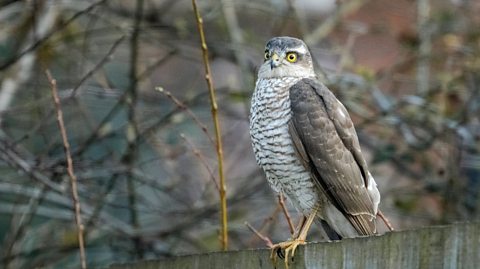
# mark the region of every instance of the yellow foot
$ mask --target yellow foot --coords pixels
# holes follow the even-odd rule
[[[296,249],[299,245],[301,245],[305,244],[305,240],[301,239],[292,239],[294,240],[290,240],[273,245],[271,249],[271,253],[270,257],[274,264],[274,266],[276,266],[276,262],[277,256],[281,257],[281,259],[283,255],[285,265],[285,268],[289,268],[288,262],[291,257],[293,259]],[[284,255],[282,252],[283,249],[284,253]]]

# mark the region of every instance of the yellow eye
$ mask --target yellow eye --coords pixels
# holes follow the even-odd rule
[[[264,55],[264,59],[267,60],[270,58],[269,52],[267,50]]]
[[[287,52],[286,58],[288,62],[295,63],[297,61],[297,57],[298,58],[296,53],[294,52],[289,52],[288,54]]]

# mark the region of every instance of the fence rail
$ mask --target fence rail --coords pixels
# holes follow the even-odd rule
[[[352,268],[359,269],[406,269],[410,268],[449,269],[461,268],[470,269],[480,268],[480,223],[458,223],[452,225],[421,228],[413,230],[394,232],[379,236],[343,240],[332,242],[312,243],[299,247],[295,256],[295,260],[290,264],[290,269],[310,268],[321,269],[335,269],[339,268],[348,269]],[[112,265],[110,269],[156,269],[160,268],[177,269],[213,269],[236,268],[243,269],[274,268],[269,259],[270,251],[266,249],[250,249],[237,251],[219,252],[175,257],[163,260],[145,261],[132,264],[122,264]],[[276,268],[283,268],[283,262],[279,261]]]

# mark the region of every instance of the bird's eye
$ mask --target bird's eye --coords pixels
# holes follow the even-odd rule
[[[264,55],[264,60],[268,60],[270,57],[269,53],[267,50]]]
[[[290,53],[287,53],[286,57],[287,61],[291,63],[295,63],[296,62],[298,58],[297,53],[293,52],[288,52]]]

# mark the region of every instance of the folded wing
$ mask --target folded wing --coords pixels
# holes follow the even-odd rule
[[[375,218],[380,197],[374,181],[369,172],[365,161],[362,155],[357,135],[352,122],[346,109],[326,87],[316,79],[303,79],[290,88],[290,96],[292,116],[289,127],[289,131],[298,155],[306,169],[311,173],[313,179],[319,188],[323,189],[332,203],[343,213],[360,235],[368,235],[376,233]]]

